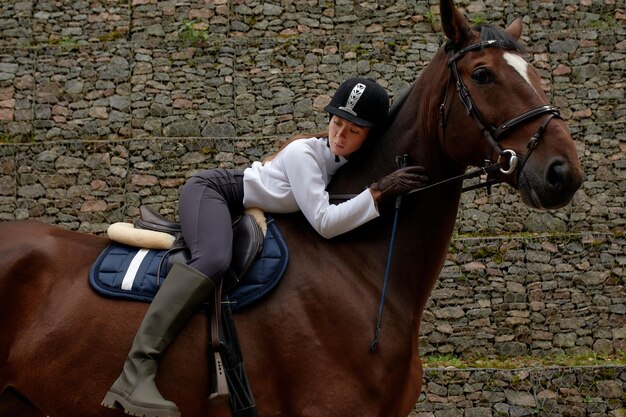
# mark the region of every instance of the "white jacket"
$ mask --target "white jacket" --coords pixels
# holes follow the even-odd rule
[[[292,213],[300,210],[318,233],[325,238],[331,238],[351,230],[379,216],[373,197],[368,189],[351,199],[339,204],[330,204],[326,188],[332,176],[347,160],[340,156],[338,162],[327,144],[327,138],[297,139],[290,143],[271,160],[265,163],[255,162],[244,171],[244,204],[246,208],[257,207],[271,213]]]

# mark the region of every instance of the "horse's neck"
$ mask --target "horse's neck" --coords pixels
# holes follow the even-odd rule
[[[398,297],[405,297],[411,300],[415,313],[420,316],[428,297],[438,277],[448,251],[450,240],[454,229],[460,196],[460,184],[451,184],[416,193],[406,198],[401,209],[408,213],[398,225],[405,235],[399,235],[397,246],[397,256],[405,266],[404,279],[398,285]],[[429,177],[429,183],[433,184],[462,173],[465,168],[457,165],[447,156],[442,146],[439,106],[443,102],[448,82],[445,53],[439,52],[414,85],[407,99],[408,103],[400,110],[390,131],[389,136],[410,132],[410,140],[416,141],[412,157],[414,164],[424,166]]]
[[[408,138],[409,146],[411,141],[416,141],[414,163],[425,167],[432,183],[440,181],[462,173],[466,167],[457,165],[447,154],[443,147],[445,141],[443,137],[444,133],[442,126],[440,108],[450,92],[448,88],[449,78],[446,54],[440,50],[414,84],[406,100],[407,102],[399,111],[394,123],[388,132],[388,136],[392,137],[401,135],[405,132],[409,132],[412,136]]]
[[[374,144],[366,155],[361,155],[356,164],[348,163],[330,186],[331,193],[358,192],[362,187],[397,169],[395,157],[408,153],[411,165],[423,165],[432,183],[460,174],[464,168],[455,165],[446,155],[440,143],[439,106],[444,97],[447,81],[444,55],[440,52],[407,94],[401,107],[395,114],[393,122],[383,137]],[[454,228],[460,195],[460,185],[454,184],[405,197],[401,210],[397,239],[395,243],[394,267],[398,276],[392,285],[392,291],[402,310],[413,309],[414,314],[420,315],[429,294],[443,265]],[[393,208],[381,209],[381,219],[374,225],[368,225],[354,234],[355,241],[365,246],[388,247],[394,215]]]

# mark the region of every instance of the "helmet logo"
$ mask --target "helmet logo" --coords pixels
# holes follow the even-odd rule
[[[361,97],[367,87],[361,83],[357,83],[352,90],[345,106],[340,106],[339,109],[347,112],[353,115],[353,116],[357,116],[357,113],[353,110],[355,106]]]

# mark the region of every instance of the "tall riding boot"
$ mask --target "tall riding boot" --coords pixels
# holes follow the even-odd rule
[[[210,278],[184,263],[175,263],[151,303],[136,335],[120,376],[111,387],[102,401],[102,405],[111,408],[121,408],[129,415],[152,417],[180,417],[180,412],[176,404],[163,398],[155,384],[158,362],[163,352],[198,308],[214,292],[215,284]]]

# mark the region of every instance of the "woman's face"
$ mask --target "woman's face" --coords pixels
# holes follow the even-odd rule
[[[360,148],[367,137],[370,129],[355,124],[347,120],[333,114],[329,124],[329,142],[331,151],[336,155],[346,157]]]

